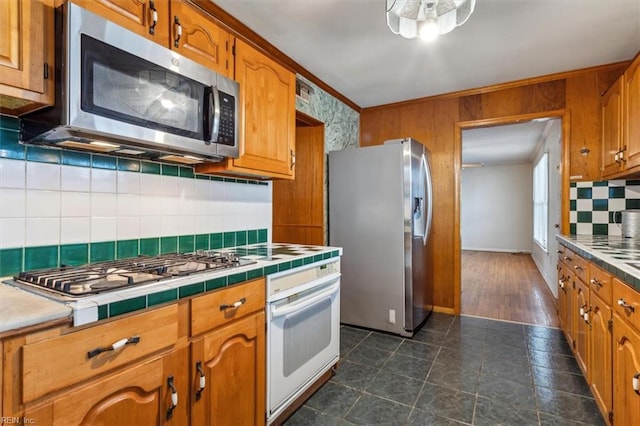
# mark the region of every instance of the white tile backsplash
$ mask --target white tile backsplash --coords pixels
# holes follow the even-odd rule
[[[272,185],[259,185],[187,178],[6,159],[0,159],[0,249],[6,248],[53,245],[214,233],[254,229],[267,229],[270,236],[271,221]]]

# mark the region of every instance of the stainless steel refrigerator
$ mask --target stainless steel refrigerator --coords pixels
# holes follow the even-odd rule
[[[421,143],[409,138],[388,141],[381,145],[330,152],[328,158],[329,180],[329,245],[343,247],[341,290],[341,323],[385,331],[410,337],[429,316],[433,308],[431,271],[427,269],[426,254],[432,218],[432,190],[428,151]]]

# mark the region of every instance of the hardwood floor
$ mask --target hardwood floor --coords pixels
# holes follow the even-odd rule
[[[530,255],[494,252],[462,251],[462,279],[461,314],[550,327],[559,327],[556,310],[555,299],[533,261]]]

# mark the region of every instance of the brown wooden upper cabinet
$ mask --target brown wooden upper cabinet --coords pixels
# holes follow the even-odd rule
[[[640,169],[640,53],[622,75],[605,93],[602,99],[602,138],[603,160],[602,168],[603,178],[617,178],[639,173]]]
[[[184,56],[228,77],[233,77],[233,63],[231,55],[231,36],[201,12],[193,6],[181,0],[141,0],[137,1],[123,0],[72,0],[77,4],[117,24],[168,48],[175,50]]]
[[[52,1],[46,0],[25,1],[21,0],[1,0],[0,5],[0,62],[0,112],[12,115],[20,115],[54,103],[54,47],[52,34],[54,30],[54,13]]]
[[[236,39],[235,78],[240,87],[240,102],[242,108],[239,120],[240,139],[242,142],[239,159],[227,159],[222,162],[196,165],[196,173],[227,174],[237,176],[254,176],[268,178],[293,179],[295,170],[295,74],[241,40]]]

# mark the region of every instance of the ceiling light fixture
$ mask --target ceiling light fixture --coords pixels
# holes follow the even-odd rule
[[[434,40],[438,35],[447,33],[466,22],[474,10],[476,0],[386,0],[386,14],[387,24],[393,33],[410,39],[418,37],[427,41]]]

